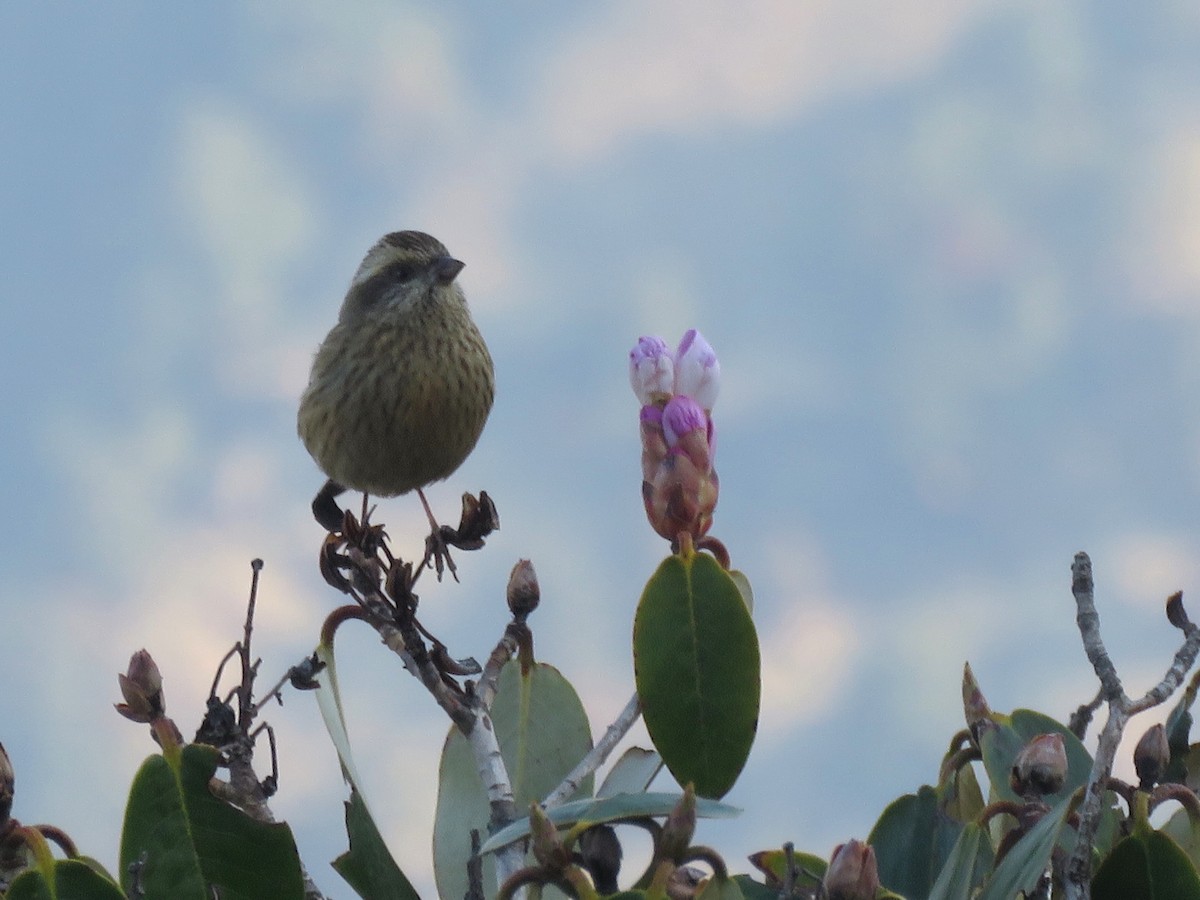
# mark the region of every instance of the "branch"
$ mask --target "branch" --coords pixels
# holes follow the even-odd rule
[[[518,818],[512,785],[489,713],[500,668],[531,640],[524,619],[536,605],[536,595],[519,609],[513,606],[513,586],[510,582],[508,603],[515,616],[491,655],[477,690],[469,681],[462,685],[455,679],[482,671],[474,660],[459,662],[450,659],[443,644],[416,620],[417,597],[411,590],[421,569],[414,571],[391,554],[382,526],[360,525],[346,512],[344,532],[328,538],[322,555],[323,573],[329,583],[353,598],[362,614],[358,616],[374,628],[386,646],[399,657],[406,669],[420,681],[468,742],[490,808],[489,831],[495,833]],[[458,532],[442,529],[443,538],[454,538],[459,549],[474,549],[494,524],[495,511],[485,493],[480,504],[464,502],[463,522]],[[523,848],[513,844],[495,854],[498,883],[503,883],[523,865]],[[527,561],[513,570],[521,575],[520,588],[536,593],[536,581]],[[331,643],[333,627],[328,619],[322,638]],[[340,573],[348,568],[349,579]]]
[[[514,620],[507,626],[504,634],[493,650],[484,666],[483,671],[476,689],[476,694],[485,708],[490,710],[496,695],[500,673],[506,664],[515,657],[523,644],[528,646],[531,639],[528,627],[525,623]]]
[[[1104,646],[1100,631],[1099,615],[1094,604],[1094,586],[1091,561],[1086,553],[1080,552],[1075,555],[1072,567],[1072,590],[1077,606],[1077,624],[1081,634],[1085,651],[1096,673],[1106,700],[1112,701],[1118,698],[1128,701],[1115,668]]]
[[[597,743],[564,778],[562,782],[543,800],[543,807],[548,810],[564,802],[576,792],[584,779],[598,769],[640,716],[640,702],[636,692],[618,716],[608,728],[602,738]]]
[[[1072,567],[1072,589],[1077,607],[1077,621],[1085,651],[1101,683],[1101,692],[1109,707],[1108,717],[1099,736],[1093,764],[1078,812],[1079,820],[1076,843],[1065,869],[1065,895],[1068,900],[1089,900],[1091,868],[1095,837],[1103,809],[1102,800],[1124,729],[1132,716],[1162,703],[1178,688],[1200,652],[1200,628],[1191,623],[1183,607],[1181,594],[1172,595],[1167,602],[1167,619],[1184,633],[1185,639],[1163,679],[1137,701],[1131,700],[1125,693],[1115,668],[1103,643],[1095,604],[1091,560],[1085,552],[1076,553]]]

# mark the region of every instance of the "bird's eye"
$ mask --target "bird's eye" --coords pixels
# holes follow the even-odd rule
[[[419,262],[408,260],[397,260],[384,267],[377,277],[381,277],[393,283],[402,283],[412,280],[420,274],[426,266]]]
[[[428,263],[410,260],[394,260],[380,268],[368,277],[356,283],[352,292],[347,296],[347,303],[343,311],[347,315],[361,314],[378,306],[405,289],[410,284],[418,280],[428,267]]]

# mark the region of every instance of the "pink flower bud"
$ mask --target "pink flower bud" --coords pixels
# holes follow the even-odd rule
[[[711,526],[718,495],[718,479],[715,471],[701,472],[685,454],[670,454],[657,469],[652,478],[643,481],[643,498],[647,516],[654,530],[663,537],[673,541],[684,531],[697,539],[706,534]]]
[[[674,383],[674,361],[665,341],[661,338],[642,336],[631,351],[629,371],[631,385],[640,402],[645,405],[663,402],[672,394]]]
[[[710,411],[714,406],[719,390],[720,367],[714,350],[696,329],[691,329],[685,333],[676,353],[674,361],[674,392],[691,397],[705,410]]]
[[[662,427],[669,448],[678,446],[681,437],[695,431],[701,431],[707,441],[708,419],[704,411],[692,397],[684,395],[675,395],[664,407],[662,417]]]
[[[677,395],[671,399],[663,410],[662,427],[667,445],[675,454],[685,454],[700,472],[707,473],[712,469],[712,451],[711,438],[714,432],[711,421],[706,414],[692,398],[682,395]]]
[[[662,427],[662,407],[651,405],[642,406],[640,417],[640,427],[643,451],[642,456],[643,480],[648,481],[653,480],[658,469],[670,453]]]
[[[630,353],[630,381],[643,405],[639,416],[642,446],[643,499],[648,518],[655,531],[672,542],[685,533],[697,539],[709,532],[718,495],[718,481],[713,465],[715,431],[709,411],[717,395],[719,368],[714,351],[695,329],[687,331],[674,357],[669,354],[665,342],[655,337],[642,337]]]

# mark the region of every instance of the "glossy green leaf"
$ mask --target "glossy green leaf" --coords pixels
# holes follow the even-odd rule
[[[753,589],[746,575],[739,570],[729,570],[729,575],[739,590],[746,605],[748,610],[753,614],[754,604]]]
[[[1186,810],[1180,807],[1161,828],[1162,833],[1170,836],[1184,851],[1192,861],[1194,865],[1200,866],[1200,824],[1194,825]]]
[[[15,878],[9,890],[1,896],[6,900],[55,900],[52,890],[40,871],[34,870],[26,870]]]
[[[1029,892],[1049,866],[1051,857],[1064,822],[1070,810],[1071,797],[1061,801],[1040,820],[1010,849],[999,863],[979,896],[979,900],[1012,900],[1020,891]]]
[[[321,643],[316,650],[316,655],[326,666],[317,676],[319,687],[315,693],[326,729],[338,755],[344,777],[351,786],[351,797],[346,810],[346,825],[350,849],[335,860],[333,866],[361,896],[387,896],[404,897],[406,889],[416,896],[407,878],[399,868],[378,831],[361,787],[362,783],[355,764],[339,691],[334,646]],[[363,893],[378,884],[394,887],[396,893]]]
[[[1181,848],[1168,836],[1152,829],[1143,833],[1136,833],[1122,840],[1103,861],[1092,880],[1092,900],[1200,900],[1200,878],[1195,867]]]
[[[1189,710],[1196,697],[1191,688],[1184,691],[1164,723],[1170,754],[1170,760],[1162,780],[1185,784],[1190,774],[1194,780],[1198,774],[1188,758],[1192,753],[1193,747],[1190,743],[1190,730],[1194,720]]]
[[[937,788],[942,807],[946,814],[960,823],[968,823],[977,819],[986,804],[973,765],[964,765],[951,775]]]
[[[1200,790],[1200,744],[1193,743],[1188,748],[1177,761],[1173,756],[1167,774],[1171,774],[1171,767],[1175,765],[1175,771],[1179,771],[1181,782],[1194,791]],[[1163,781],[1173,780],[1165,776]]]
[[[350,848],[333,862],[333,867],[364,900],[386,896],[395,900],[420,900],[419,895],[397,865],[381,836],[366,806],[357,791],[352,791],[350,801],[346,803],[346,827]]]
[[[779,900],[780,893],[778,889],[773,889],[762,883],[755,880],[748,875],[740,874],[732,877],[737,882],[745,900]]]
[[[611,823],[620,819],[639,817],[666,817],[681,800],[682,793],[651,793],[625,794],[599,799],[583,799],[563,804],[545,812],[547,817],[560,828],[583,822],[592,825]],[[484,843],[481,852],[490,853],[529,834],[529,820],[527,816],[499,831]],[[697,797],[696,810],[697,818],[731,818],[741,814],[741,809],[716,801]]]
[[[942,809],[936,790],[928,785],[921,787],[917,793],[900,797],[885,809],[866,840],[875,850],[881,883],[891,890],[907,896],[925,896],[934,884],[964,825],[949,817]]]
[[[733,786],[745,763],[754,739],[760,702],[760,658],[756,633],[742,594],[730,576],[709,553],[667,557],[647,584],[635,615],[633,640],[636,682],[647,730],[669,770],[681,785],[692,783],[698,796],[720,798]]]
[[[638,747],[629,747],[611,768],[595,795],[599,798],[625,793],[632,794],[645,792],[656,775],[661,771],[663,764],[661,757],[656,751]]]
[[[344,776],[354,789],[361,793],[362,783],[354,762],[349,734],[346,724],[339,690],[334,649],[331,645],[320,644],[315,651],[318,658],[325,664],[325,668],[315,676],[319,686],[315,694],[326,729],[338,755]]]
[[[14,880],[7,894],[3,895],[6,900],[124,900],[125,895],[113,882],[78,858],[53,861],[52,875],[38,870],[28,870]],[[46,877],[52,878],[53,886],[47,882]]]
[[[928,895],[928,900],[970,900],[972,891],[983,879],[991,867],[993,856],[985,829],[972,821],[963,828]]]
[[[530,804],[547,796],[591,748],[590,727],[583,706],[571,684],[552,666],[537,663],[523,676],[519,662],[509,662],[501,673],[491,717],[511,783],[517,810],[528,810]],[[481,842],[487,839],[490,810],[468,741],[455,729],[451,728],[441,757],[433,842],[436,882],[441,897],[463,897],[468,887],[467,862],[471,854],[471,831],[477,831]],[[490,897],[496,890],[493,859],[485,858],[484,887]],[[578,793],[591,795],[593,783],[589,777]]]
[[[134,779],[126,811],[120,850],[120,871],[126,893],[131,890],[130,866],[137,862],[144,897],[169,897],[173,900],[209,900],[215,889],[225,900],[286,900],[303,897],[303,886],[298,855],[290,829],[283,823],[261,823],[212,795],[208,784],[216,769],[217,755],[215,748],[193,743],[176,752],[147,758]]]

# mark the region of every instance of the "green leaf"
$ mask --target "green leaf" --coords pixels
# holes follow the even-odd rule
[[[1091,887],[1093,900],[1128,900],[1133,897],[1142,900],[1200,900],[1200,875],[1183,850],[1169,837],[1158,831],[1148,830],[1144,833],[1136,833],[1119,842],[1103,861],[1095,875]]]
[[[8,891],[2,895],[5,900],[55,900],[52,890],[40,871],[36,870],[26,870],[14,879]]]
[[[28,870],[14,880],[7,894],[3,895],[6,900],[125,900],[125,895],[114,883],[81,859],[54,860],[52,869],[53,887],[48,884],[44,873],[39,870]]]
[[[338,755],[344,777],[351,786],[351,797],[346,808],[346,826],[350,849],[335,860],[333,866],[360,896],[418,896],[409,881],[399,868],[378,831],[361,788],[362,783],[355,764],[339,690],[333,645],[321,643],[316,650],[316,655],[326,666],[317,676],[319,687],[315,693],[326,729]],[[395,892],[374,892],[382,884]]]
[[[917,793],[900,797],[886,808],[866,840],[875,851],[881,882],[891,890],[904,895],[918,897],[928,894],[964,826],[950,817],[942,810],[936,790],[926,784]]]
[[[550,793],[591,747],[590,727],[583,706],[570,683],[553,667],[539,662],[523,674],[519,662],[509,662],[501,673],[491,717],[514,794],[517,810],[524,810]],[[452,727],[442,753],[433,839],[436,884],[441,897],[463,897],[468,889],[467,862],[471,855],[471,831],[477,831],[481,842],[488,837],[489,806],[468,741]],[[495,894],[496,884],[493,860],[485,859],[484,884],[488,897]],[[578,793],[590,795],[593,784],[589,776]]]
[[[760,882],[756,881],[748,875],[740,874],[732,877],[738,884],[745,900],[778,900],[780,893],[778,889],[773,889]]]
[[[985,807],[985,801],[973,766],[968,764],[949,774],[943,782],[939,784],[937,789],[942,808],[948,816],[961,823],[968,823],[974,821]]]
[[[928,896],[928,900],[970,900],[972,891],[982,880],[991,866],[993,855],[984,827],[972,822],[963,827],[954,846]]]
[[[729,570],[728,573],[740,592],[749,612],[753,613],[754,605],[753,589],[746,575],[739,570]]]
[[[636,683],[648,732],[670,771],[681,785],[692,783],[698,796],[720,798],[733,786],[746,761],[755,736],[760,700],[760,659],[756,632],[741,592],[729,574],[707,553],[667,557],[646,585],[635,616],[633,642]]]
[[[346,805],[346,825],[350,848],[333,862],[333,867],[364,900],[380,897],[394,898],[398,900],[420,900],[419,895],[394,861],[359,793],[355,789]]]
[[[583,799],[563,804],[546,811],[547,818],[560,828],[582,823],[593,825],[611,823],[621,819],[640,817],[664,817],[672,812],[683,795],[678,793],[639,793],[615,795],[607,798]],[[529,835],[529,818],[525,817],[500,830],[484,843],[480,853],[489,853]],[[731,818],[740,814],[741,809],[716,801],[697,797],[696,810],[697,818]]]
[[[661,756],[655,751],[637,747],[629,747],[611,768],[596,794],[597,798],[626,793],[640,793],[646,791],[663,764]]]
[[[1071,798],[1067,797],[1061,801],[1030,829],[1007,853],[995,869],[978,900],[1011,900],[1021,892],[1030,892],[1047,869],[1062,826],[1071,808]]]
[[[132,892],[131,864],[139,870],[141,889],[145,897],[169,897],[173,900],[209,900],[216,889],[224,900],[286,900],[303,897],[303,886],[298,855],[290,829],[284,823],[260,823],[212,795],[208,784],[216,769],[218,751],[206,745],[192,744],[172,753],[148,757],[135,777],[126,810],[120,850],[120,870],[125,892]]]
[[[349,735],[345,720],[338,684],[334,646],[321,643],[316,649],[316,655],[325,664],[325,668],[316,676],[319,686],[316,692],[316,698],[327,731],[338,755],[344,776],[354,789],[361,793],[362,783],[354,762]]]
[[[1194,720],[1189,710],[1195,699],[1194,690],[1190,686],[1182,694],[1164,723],[1170,754],[1170,760],[1162,781],[1186,783],[1189,773],[1197,771],[1189,763],[1189,754],[1193,748],[1189,746],[1189,733]]]
[[[1161,831],[1172,838],[1184,851],[1192,861],[1194,865],[1200,865],[1200,825],[1194,826],[1186,809],[1181,808],[1176,811],[1162,827]]]

